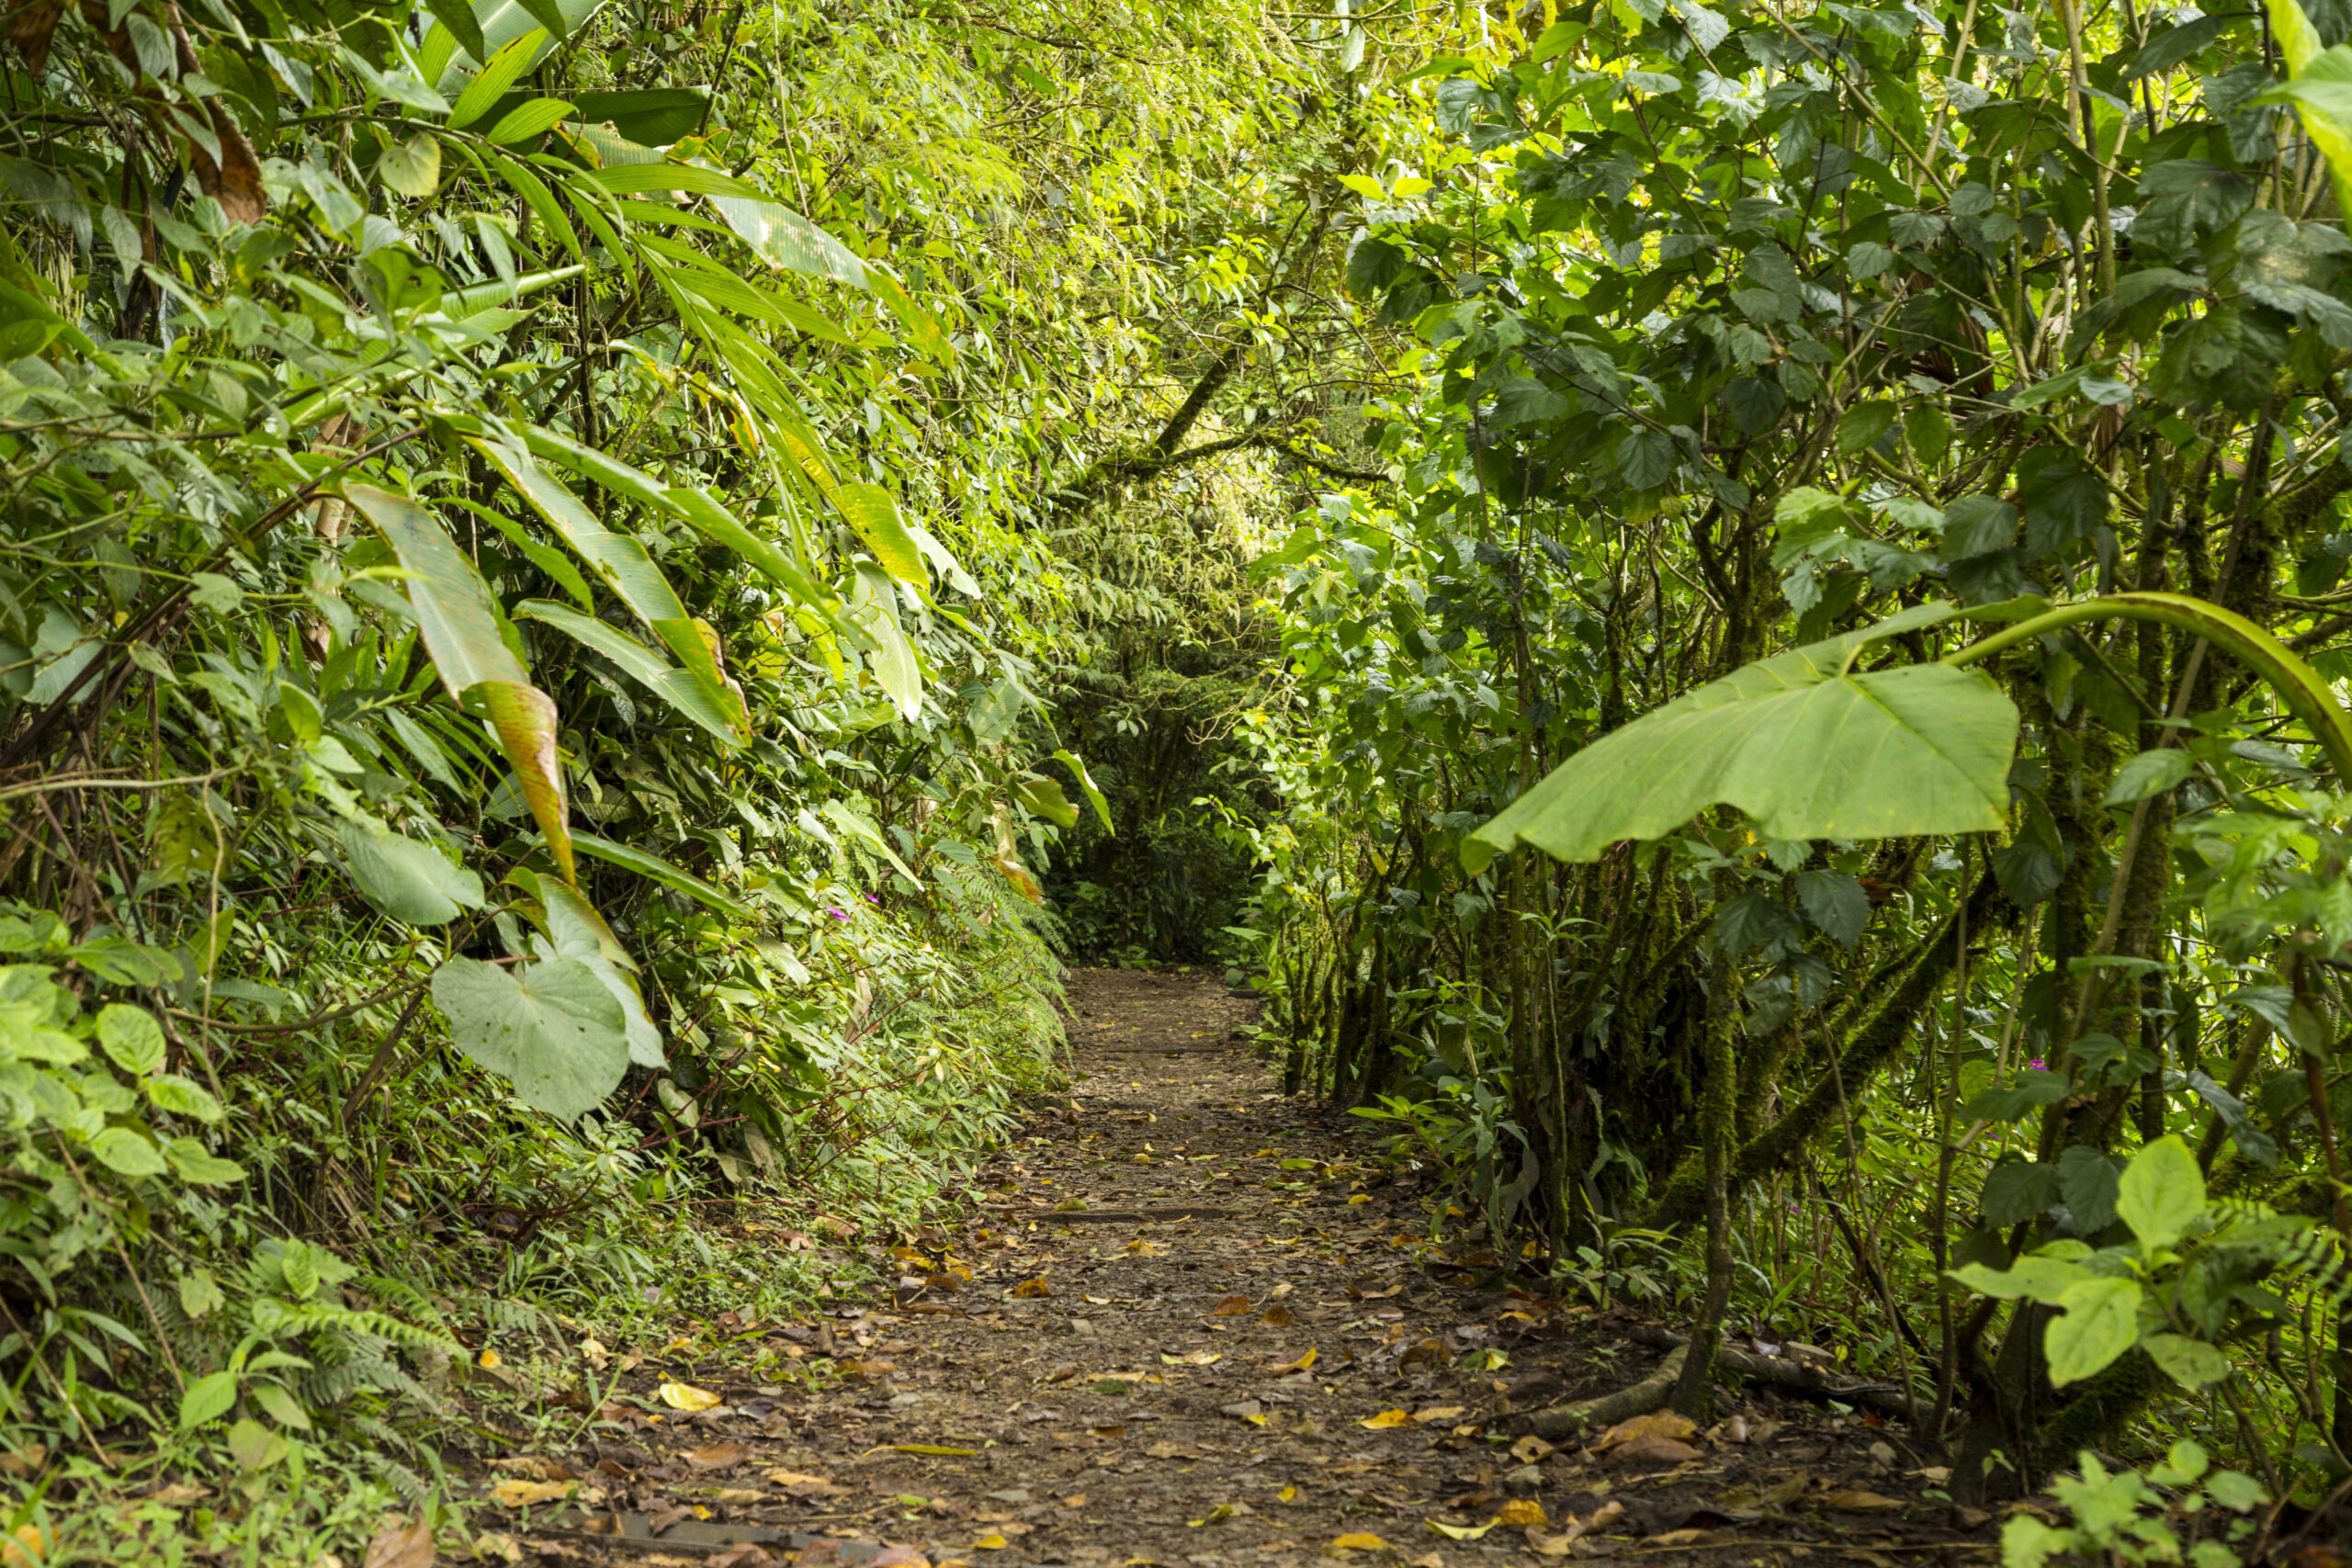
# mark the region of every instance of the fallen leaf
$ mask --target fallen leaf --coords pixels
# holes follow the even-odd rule
[[[1144,1257],[1153,1257],[1160,1255],[1163,1249],[1157,1244],[1146,1238],[1137,1238],[1125,1244],[1122,1249],[1125,1253]]]
[[[1160,1361],[1166,1365],[1185,1365],[1204,1366],[1213,1365],[1222,1359],[1222,1352],[1202,1349],[1172,1354],[1165,1352],[1160,1353]]]
[[[1227,1404],[1220,1407],[1220,1414],[1247,1420],[1263,1422],[1262,1404],[1259,1401],[1252,1399]]]
[[[1669,1412],[1657,1412],[1628,1419],[1609,1428],[1590,1446],[1596,1451],[1646,1438],[1657,1438],[1685,1441],[1696,1433],[1695,1424],[1687,1417]]]
[[[523,1547],[513,1536],[499,1532],[485,1532],[473,1540],[470,1550],[477,1562],[494,1559],[512,1564],[521,1563],[525,1554]]]
[[[1055,1293],[1042,1278],[1032,1278],[1014,1287],[1011,1292],[1014,1298],[1032,1299],[1049,1297]]]
[[[769,1495],[755,1488],[719,1488],[711,1497],[713,1502],[725,1506],[745,1506],[768,1501]]]
[[[1943,1485],[1951,1479],[1951,1471],[1950,1466],[1929,1466],[1911,1471],[1906,1473],[1927,1481],[1931,1485]]]
[[[1677,1547],[1713,1544],[1721,1539],[1718,1532],[1702,1529],[1687,1528],[1669,1530],[1646,1539],[1648,1545],[1656,1547]]]
[[[1465,1407],[1455,1405],[1443,1405],[1425,1408],[1413,1414],[1412,1419],[1416,1424],[1428,1425],[1451,1424],[1464,1414]]]
[[[707,1472],[729,1470],[740,1465],[752,1457],[753,1450],[747,1445],[738,1442],[725,1442],[698,1449],[685,1455],[685,1461],[693,1470]]]
[[[1844,1489],[1826,1494],[1820,1500],[1825,1506],[1843,1511],[1868,1512],[1900,1510],[1904,1506],[1899,1500],[1864,1489]]]
[[[1214,1315],[1238,1315],[1250,1314],[1253,1309],[1253,1304],[1248,1296],[1234,1294],[1223,1298],[1212,1310]]]
[[[1276,1495],[1276,1501],[1287,1504],[1295,1502],[1297,1496],[1297,1488],[1294,1485],[1285,1485]]]
[[[610,1355],[610,1350],[594,1337],[582,1339],[576,1348],[581,1356],[597,1371],[602,1371],[607,1364]]]
[[[1505,1502],[1496,1514],[1494,1522],[1512,1528],[1544,1527],[1550,1521],[1540,1503],[1532,1499],[1519,1498]]]
[[[916,1444],[896,1444],[888,1446],[895,1451],[922,1455],[948,1457],[973,1457],[979,1451],[967,1448]]]
[[[785,1486],[808,1485],[828,1486],[832,1484],[827,1477],[779,1468],[764,1472],[765,1479],[775,1484]]]
[[[1003,1550],[1011,1544],[1005,1536],[996,1533],[982,1536],[971,1543],[972,1550],[991,1551]]]
[[[868,1561],[867,1568],[932,1568],[930,1561],[924,1554],[911,1548],[894,1546],[885,1548]]]
[[[149,1494],[142,1500],[168,1506],[181,1506],[211,1495],[211,1489],[203,1485],[182,1483],[171,1483]]]
[[[1434,1519],[1427,1519],[1426,1523],[1430,1530],[1453,1540],[1475,1540],[1481,1538],[1495,1527],[1498,1520],[1490,1520],[1486,1524],[1474,1527],[1447,1525]]]
[[[540,1481],[565,1481],[581,1479],[577,1472],[560,1461],[542,1456],[526,1454],[491,1461],[488,1468]]]
[[[414,1523],[406,1527],[388,1522],[369,1542],[362,1568],[433,1568],[436,1555],[429,1519],[421,1514]]]
[[[1331,1544],[1335,1548],[1360,1551],[1389,1551],[1389,1543],[1376,1535],[1366,1532],[1352,1532],[1335,1538]]]
[[[1563,1558],[1568,1556],[1577,1537],[1569,1533],[1549,1534],[1532,1530],[1527,1533],[1527,1540],[1530,1549],[1542,1558]]]
[[[47,1560],[52,1542],[38,1524],[28,1522],[18,1527],[8,1536],[0,1538],[0,1568],[40,1568]]]
[[[1556,1451],[1555,1446],[1532,1434],[1528,1434],[1510,1446],[1510,1453],[1522,1465],[1536,1463]]]
[[[659,1386],[658,1394],[663,1404],[679,1411],[692,1413],[714,1408],[723,1402],[718,1394],[687,1384],[665,1381]]]
[[[1193,1460],[1202,1457],[1199,1451],[1188,1444],[1170,1441],[1163,1441],[1153,1445],[1146,1450],[1147,1456],[1156,1460]]]
[[[1390,1409],[1354,1423],[1368,1429],[1382,1430],[1410,1427],[1413,1422],[1413,1416],[1401,1409]]]
[[[578,1488],[577,1482],[538,1482],[512,1479],[496,1483],[491,1489],[491,1498],[505,1507],[515,1508],[568,1499]]]
[[[1279,1373],[1287,1373],[1306,1371],[1315,1364],[1317,1355],[1316,1348],[1309,1347],[1302,1352],[1287,1357],[1279,1357],[1269,1364],[1268,1371]]]
[[[502,1359],[494,1349],[486,1348],[478,1356],[477,1364],[484,1370],[495,1370],[503,1364]]]
[[[1287,1307],[1276,1302],[1262,1316],[1262,1322],[1274,1326],[1287,1326],[1295,1321],[1294,1317]]]
[[[1074,1509],[1083,1508],[1089,1497],[1086,1493],[1081,1492],[1069,1495],[1060,1499],[1059,1506],[1066,1509]]]
[[[1611,1462],[1628,1466],[1677,1464],[1699,1459],[1700,1451],[1687,1443],[1662,1437],[1650,1437],[1620,1445],[1609,1452]]]

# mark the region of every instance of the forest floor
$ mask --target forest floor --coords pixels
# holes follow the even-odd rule
[[[1071,976],[1074,1088],[1044,1106],[969,1195],[943,1204],[940,1227],[900,1240],[898,1286],[797,1323],[732,1325],[721,1356],[683,1335],[628,1368],[579,1441],[503,1460],[469,1503],[482,1557],[571,1565],[1066,1564],[1247,1568],[1404,1562],[1437,1568],[1616,1556],[1718,1567],[1861,1560],[1878,1568],[1986,1562],[1995,1525],[1942,1499],[1942,1474],[1868,1415],[1741,1393],[1708,1433],[1657,1424],[1556,1451],[1513,1433],[1510,1414],[1634,1382],[1659,1356],[1628,1337],[1634,1320],[1511,1289],[1495,1259],[1431,1243],[1430,1189],[1391,1177],[1374,1158],[1377,1129],[1284,1097],[1237,1033],[1251,1006],[1205,976],[1087,970]],[[665,1380],[718,1393],[718,1407],[682,1416],[662,1398]],[[389,1538],[369,1561],[401,1562]]]

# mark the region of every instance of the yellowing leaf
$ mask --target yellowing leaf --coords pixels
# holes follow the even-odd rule
[[[478,1365],[486,1370],[495,1369],[502,1365],[502,1359],[494,1349],[485,1348],[478,1357]]]
[[[722,1402],[718,1394],[691,1385],[665,1381],[659,1387],[658,1393],[662,1403],[673,1409],[689,1413],[700,1412],[716,1407]]]
[[[1413,1419],[1416,1423],[1426,1425],[1450,1424],[1464,1414],[1465,1407],[1455,1405],[1428,1407],[1414,1414]]]
[[[1054,1292],[1042,1278],[1033,1278],[1016,1286],[1011,1293],[1014,1298],[1028,1299],[1050,1297]]]
[[[972,1457],[979,1451],[967,1448],[916,1444],[895,1444],[889,1446],[895,1451],[922,1455],[954,1457]]]
[[[971,1543],[971,1549],[988,1551],[1002,1550],[1010,1544],[1006,1538],[1001,1534],[991,1533],[978,1539]]]
[[[1450,1525],[1428,1518],[1427,1523],[1430,1530],[1445,1538],[1456,1540],[1476,1540],[1492,1529],[1499,1520],[1490,1520],[1486,1524],[1473,1527]]]
[[[1331,1544],[1337,1548],[1359,1551],[1385,1551],[1389,1549],[1389,1543],[1378,1536],[1366,1532],[1352,1532],[1335,1538]]]
[[[1253,1311],[1253,1304],[1246,1295],[1234,1294],[1223,1298],[1213,1310],[1214,1315],[1235,1315],[1247,1314]]]
[[[1548,1526],[1549,1521],[1540,1503],[1531,1499],[1518,1498],[1506,1501],[1498,1512],[1493,1522],[1514,1528],[1539,1527]]]
[[[1222,1353],[1203,1349],[1172,1354],[1162,1352],[1159,1359],[1162,1363],[1168,1365],[1185,1365],[1206,1366],[1214,1364],[1222,1359]]]
[[[502,1480],[492,1487],[491,1497],[505,1507],[515,1508],[569,1499],[578,1488],[577,1482],[535,1482],[519,1479]]]
[[[1369,1429],[1381,1430],[1409,1427],[1413,1422],[1413,1416],[1403,1409],[1391,1409],[1357,1422],[1356,1425]]]
[[[1286,1359],[1278,1359],[1270,1365],[1270,1371],[1277,1372],[1295,1372],[1309,1369],[1314,1365],[1317,1355],[1317,1350],[1311,1347],[1295,1357]]]

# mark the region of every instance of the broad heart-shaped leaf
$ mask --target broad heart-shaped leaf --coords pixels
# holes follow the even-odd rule
[[[439,925],[454,919],[461,908],[480,908],[483,900],[480,878],[473,871],[455,865],[438,852],[369,820],[346,823],[340,839],[353,881],[370,903],[386,915],[413,925]]]
[[[2098,1278],[2076,1285],[2061,1299],[2062,1313],[2048,1324],[2043,1339],[2052,1384],[2062,1386],[2094,1375],[2132,1348],[2138,1337],[2138,1311],[2142,1299],[2141,1286],[2128,1280]]]
[[[2232,1369],[2228,1357],[2212,1345],[2173,1334],[2154,1334],[2143,1338],[2140,1345],[2171,1378],[2192,1390],[2227,1378]]]
[[[2208,1189],[2195,1158],[2177,1134],[2143,1146],[2120,1178],[2115,1212],[2129,1225],[2144,1249],[2166,1247],[2180,1239],[2206,1211]]]
[[[623,1008],[630,1060],[636,1065],[660,1070],[667,1066],[660,1032],[650,1020],[637,985],[624,970],[634,967],[616,934],[582,895],[562,883],[541,877],[527,868],[517,868],[507,879],[539,901],[541,922],[558,956],[583,963],[593,970]]]
[[[552,700],[531,684],[521,659],[502,635],[496,610],[479,571],[431,513],[409,497],[356,483],[344,493],[379,529],[409,574],[408,595],[422,637],[447,692],[490,718],[536,818],[567,879],[574,877],[564,784],[555,743],[559,717]]]
[[[449,1022],[452,1039],[470,1060],[510,1079],[518,1097],[535,1108],[569,1122],[597,1107],[618,1083],[630,1060],[623,1007],[588,964],[560,957],[522,966],[514,974],[498,965],[457,956],[435,972],[431,993]]]
[[[97,1038],[108,1056],[126,1072],[141,1077],[158,1071],[164,1058],[166,1043],[159,1023],[148,1010],[130,1004],[109,1003],[100,1010],[96,1021]]]
[[[2007,818],[2008,769],[2019,724],[2016,708],[1990,680],[1974,671],[1926,663],[1854,675],[1847,668],[1870,643],[1950,618],[1955,607],[1936,601],[1867,628],[1760,660],[1676,700],[1593,743],[1562,765],[1464,842],[1462,861],[1475,872],[1502,851],[1525,841],[1565,862],[1591,861],[1618,840],[1656,839],[1676,830],[1709,806],[1729,804],[1749,815],[1763,840],[1866,839],[1995,829]]]

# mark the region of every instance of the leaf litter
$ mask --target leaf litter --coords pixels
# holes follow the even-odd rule
[[[1466,1568],[1500,1546],[1519,1560],[1583,1559],[1671,1549],[1677,1567],[1736,1568],[1782,1541],[1918,1551],[1991,1550],[1994,1523],[1916,1495],[1947,1478],[1894,1451],[1857,1419],[1748,1392],[1707,1432],[1668,1412],[1632,1417],[1582,1444],[1524,1435],[1516,1415],[1625,1386],[1654,1369],[1658,1352],[1628,1341],[1633,1320],[1551,1297],[1442,1232],[1444,1191],[1420,1173],[1384,1168],[1374,1140],[1346,1117],[1268,1093],[1265,1070],[1240,1048],[1161,1058],[1093,1055],[1094,1022],[1133,1044],[1231,1035],[1250,1005],[1202,976],[1081,970],[1070,979],[1080,1074],[973,1181],[975,1201],[905,1235],[857,1237],[841,1221],[801,1221],[834,1243],[866,1246],[880,1275],[867,1299],[841,1298],[799,1323],[680,1325],[637,1346],[579,1345],[602,1403],[571,1449],[507,1458],[481,1480],[481,1523],[531,1564],[831,1564],[860,1542],[879,1568],[979,1562],[1217,1568],[1220,1556],[1283,1568],[1341,1560]],[[366,1568],[433,1568],[431,1533],[388,1524]],[[1092,1209],[1148,1216],[1128,1241],[1112,1245],[1067,1216]],[[1209,1215],[1151,1220],[1180,1185],[1217,1195]]]

